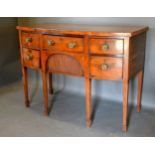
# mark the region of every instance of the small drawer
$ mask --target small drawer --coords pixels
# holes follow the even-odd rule
[[[123,39],[111,39],[105,38],[107,39],[91,39],[90,42],[90,52],[94,54],[123,54],[123,45],[124,47]]]
[[[35,49],[39,50],[40,48],[40,44],[39,40],[40,42],[39,35],[38,34],[30,33],[22,32],[21,37],[22,47],[30,48],[31,49]]]
[[[83,42],[83,38],[79,38],[69,37],[56,36],[44,35],[43,38],[43,48],[46,50],[56,50],[60,51],[64,52],[62,51],[75,52],[83,52],[84,48],[83,45],[84,47]]]
[[[22,53],[24,66],[26,66],[32,68],[40,68],[40,55],[39,51],[27,49],[25,48],[24,47]]]
[[[122,79],[122,58],[105,57],[97,56],[92,56],[90,59],[90,73],[92,77],[97,79],[114,80],[118,80]]]

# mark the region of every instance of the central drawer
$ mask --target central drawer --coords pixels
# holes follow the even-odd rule
[[[43,49],[46,50],[56,50],[60,51],[64,52],[62,51],[75,52],[83,52],[84,50],[84,45],[83,38],[70,37],[56,36],[44,35],[43,38]]]
[[[111,80],[118,80],[122,79],[122,58],[109,57],[97,56],[92,56],[90,59],[90,71],[91,77],[96,79]]]

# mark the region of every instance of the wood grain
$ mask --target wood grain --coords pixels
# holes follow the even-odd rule
[[[90,39],[90,53],[99,54],[123,54],[123,47],[124,49],[123,39],[111,39],[105,38],[107,39],[103,38],[105,39]],[[108,46],[108,49],[104,49],[103,46],[106,45]]]
[[[129,77],[132,78],[141,70],[142,70],[144,66],[145,52],[145,47],[146,37],[146,33],[143,33],[137,36],[135,36],[131,38],[130,49],[130,53],[129,62],[130,68],[129,73]]]
[[[125,45],[123,62],[123,84],[122,88],[123,96],[122,114],[122,130],[125,132],[127,132],[128,128],[128,104],[129,88],[129,72],[130,68],[129,64],[130,50],[131,40],[130,38],[126,38],[124,41]]]
[[[85,83],[86,87],[85,85],[86,91],[86,126],[89,128],[91,126],[92,120],[92,113],[91,108],[92,110],[91,105],[92,107],[91,102],[91,79],[89,78],[85,78]]]
[[[22,47],[26,47],[27,48],[39,50],[40,49],[39,36],[38,34],[23,32],[22,31],[21,36]],[[29,38],[32,40],[29,42],[25,41]]]
[[[83,76],[84,74],[83,68],[81,66],[78,60],[73,57],[69,55],[61,54],[54,54],[50,56],[47,61],[47,68],[48,72],[68,74],[71,75]]]
[[[138,26],[101,26],[89,25],[71,24],[62,24],[55,23],[51,24],[42,24],[38,25],[22,26],[17,26],[17,30],[18,29],[31,32],[51,33],[62,34],[82,35],[88,35],[99,36],[103,36],[108,37],[106,36],[119,37],[129,37],[137,35],[148,30],[148,27]]]
[[[47,117],[49,115],[49,111],[48,100],[48,91],[47,78],[48,80],[47,73],[43,71],[42,71],[42,79],[43,87],[44,101],[44,113]]]
[[[142,91],[143,77],[143,70],[141,70],[140,72],[139,70],[138,77],[138,89],[137,93],[138,91],[137,98],[137,112],[140,112],[141,110],[141,101]]]
[[[61,51],[76,52],[82,52],[84,51],[84,47],[83,38],[69,37],[53,36],[47,35],[43,35],[43,46],[44,50],[46,49],[50,50],[50,49],[52,50],[53,49]],[[69,48],[69,44],[71,43],[75,43],[77,45],[73,48]],[[48,45],[48,41],[54,41],[54,45]]]
[[[91,96],[91,80],[89,72],[90,74],[90,63],[89,59],[90,61],[89,48],[89,39],[90,39],[88,35],[85,35],[84,38],[84,44],[85,46],[84,45],[85,60],[84,67],[85,71],[84,69],[85,82],[86,98],[86,125],[88,128],[91,127],[92,123],[92,111]]]
[[[19,31],[21,60],[24,85],[25,103],[26,106],[29,106],[28,89],[27,68],[40,69],[42,74],[42,78],[44,99],[44,110],[46,115],[50,114],[49,113],[48,102],[48,86],[47,82],[49,82],[49,89],[52,93],[52,76],[49,76],[49,74],[58,73],[68,75],[78,76],[82,76],[85,78],[86,100],[86,123],[87,127],[90,127],[92,122],[91,90],[91,79],[112,80],[121,80],[123,84],[123,95],[122,118],[122,130],[126,132],[128,128],[128,106],[129,84],[129,80],[138,74],[138,84],[137,107],[137,111],[140,112],[141,102],[142,84],[144,64],[145,52],[146,32],[148,29],[148,27],[114,26],[99,26],[63,24],[44,24],[46,25],[24,26],[16,26]],[[54,44],[47,43],[52,40]],[[105,43],[107,48],[104,47]]]
[[[23,52],[22,45],[21,32],[20,29],[18,34],[19,34],[20,51],[20,58],[22,73],[22,77],[24,89],[25,104],[26,107],[29,107],[30,105],[29,97],[28,90],[28,69],[24,66],[23,61],[23,54],[22,50]]]
[[[115,58],[107,57],[95,56],[91,56],[90,61],[90,71],[91,77],[96,79],[111,80],[121,80],[122,78],[122,58]],[[102,65],[104,65],[104,64],[108,66],[108,68],[106,69],[102,69]]]
[[[123,107],[122,105],[123,109],[122,107],[123,111],[123,118],[122,121],[123,119],[122,123],[123,121],[122,126],[122,130],[125,132],[127,132],[128,128],[128,103],[129,89],[129,81],[125,81],[124,79],[123,84]]]
[[[22,53],[23,51],[23,65],[27,67],[29,67],[35,69],[39,69],[40,67],[40,52],[38,51],[25,48],[24,47]],[[28,57],[31,56],[31,58],[29,61]]]

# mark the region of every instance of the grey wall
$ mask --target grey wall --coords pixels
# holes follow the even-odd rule
[[[18,22],[17,18],[13,18],[9,17],[10,18],[0,18],[0,86],[7,84],[8,84],[11,82],[13,82],[19,79],[20,75],[19,59],[18,42],[18,34],[16,30],[16,26],[18,23]]]
[[[155,56],[155,18],[19,18],[18,20],[19,24],[27,24],[48,23],[67,23],[82,24],[115,25],[136,25],[140,26],[141,25],[150,27],[150,29],[147,35],[146,57],[145,66],[144,80],[143,91],[142,102],[143,106],[150,107],[155,109],[155,81],[154,83],[155,77],[155,60],[154,62]],[[122,98],[122,86],[121,82],[103,81],[93,81],[93,95],[104,98],[104,99],[115,100],[119,101],[121,104]],[[62,76],[55,76],[54,79],[54,84],[55,88],[59,89],[63,88],[66,90],[68,90],[83,94],[85,93],[85,87],[84,80],[83,78],[79,78]],[[135,104],[136,102],[136,96],[137,80],[135,77],[130,83],[130,102]]]

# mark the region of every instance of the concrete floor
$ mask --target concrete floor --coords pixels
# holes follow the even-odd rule
[[[36,88],[34,92],[31,92],[31,108],[25,108],[24,103],[23,88],[21,83],[17,83],[4,88],[1,88],[0,93],[0,136],[9,136],[13,137],[16,136],[20,137],[35,136],[61,136],[73,137],[71,136],[79,137],[83,136],[96,137],[111,136],[109,137],[122,136],[124,137],[129,136],[155,136],[155,112],[148,109],[142,109],[141,113],[137,113],[134,107],[130,107],[129,118],[130,118],[128,132],[124,134],[121,130],[122,116],[122,108],[121,104],[113,102],[107,101],[103,101],[95,99],[93,101],[93,113],[94,119],[92,127],[88,129],[85,125],[85,98],[78,95],[65,92],[57,92],[54,96],[50,96],[49,101],[51,110],[49,118],[43,115],[43,111],[42,102],[43,102],[42,93],[41,89]]]

